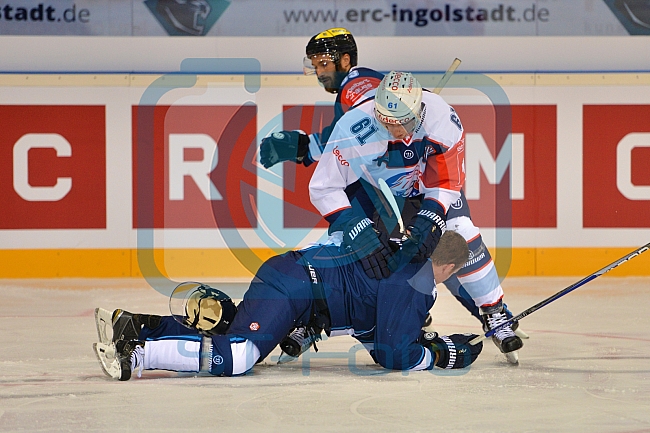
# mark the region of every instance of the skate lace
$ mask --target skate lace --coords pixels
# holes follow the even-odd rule
[[[303,343],[305,339],[306,329],[305,327],[300,327],[295,329],[290,333],[288,337],[295,341],[300,345],[302,346]]]
[[[316,342],[321,340],[321,336],[320,333],[315,333],[312,329],[308,329],[304,327],[297,328],[289,334],[289,338],[293,339],[295,341],[300,345],[301,349],[300,355],[301,354],[307,351],[309,347],[313,345],[315,351],[318,352],[318,348]]]
[[[495,313],[487,317],[487,320],[489,328],[493,329],[500,325],[508,320],[505,313]],[[511,326],[506,326],[496,331],[494,335],[500,340],[502,341],[507,338],[515,336],[514,332],[512,331]]]
[[[132,372],[137,372],[137,377],[140,378],[144,367],[144,349],[140,346],[136,346],[134,350],[131,355],[131,366]]]

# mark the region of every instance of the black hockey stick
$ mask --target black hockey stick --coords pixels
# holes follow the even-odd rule
[[[560,291],[546,299],[525,310],[518,315],[513,317],[482,335],[477,337],[470,341],[470,344],[474,345],[493,335],[501,329],[514,323],[529,315],[572,291],[580,287],[594,279],[610,271],[631,259],[650,249],[650,242],[610,264],[588,276]]]

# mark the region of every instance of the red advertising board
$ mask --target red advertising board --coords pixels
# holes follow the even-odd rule
[[[311,203],[309,197],[308,185],[317,164],[306,167],[301,164],[285,163],[283,167],[284,209],[284,228],[301,228],[328,227],[327,223]],[[308,134],[321,132],[325,126],[329,126],[334,118],[334,106],[327,106],[301,105],[297,106],[283,106],[283,130],[301,130]]]
[[[257,108],[253,105],[237,106],[133,106],[133,228],[245,228],[256,227],[256,118]]]
[[[650,228],[650,120],[650,105],[583,105],[583,227],[588,228],[612,228],[616,227],[641,228]]]
[[[455,109],[459,115],[466,133],[480,133],[492,157],[496,161],[509,134],[512,140],[517,134],[523,138],[523,186],[522,197],[511,198],[510,172],[513,168],[511,164],[498,184],[489,183],[484,173],[466,173],[467,177],[480,175],[480,199],[469,201],[473,222],[479,227],[507,227],[520,228],[557,227],[557,146],[556,105],[520,105],[504,106],[454,105]],[[467,146],[466,159],[470,158],[471,147]]]
[[[0,229],[81,229],[106,227],[106,127],[104,106],[47,105],[2,105],[0,110],[0,195],[3,201],[3,210],[0,214]]]

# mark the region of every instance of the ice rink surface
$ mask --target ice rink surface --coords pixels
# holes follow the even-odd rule
[[[167,299],[139,280],[0,280],[0,431],[111,431],[320,432],[650,432],[650,278],[625,278],[600,277],[522,320],[521,326],[531,337],[520,352],[520,366],[510,366],[490,341],[477,361],[467,371],[389,372],[374,365],[368,354],[349,337],[337,337],[319,343],[319,352],[294,363],[275,365],[279,352],[275,352],[246,377],[204,377],[160,371],[144,371],[142,378],[119,383],[103,375],[91,347],[96,338],[93,311],[97,305],[111,310],[119,307],[135,312],[168,314]],[[516,314],[581,278],[508,278],[503,283],[509,308]],[[432,311],[437,330],[442,333],[479,332],[479,324],[440,286],[440,296]],[[242,296],[244,285],[217,285],[234,297]]]

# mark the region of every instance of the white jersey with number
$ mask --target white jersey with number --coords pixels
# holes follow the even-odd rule
[[[424,106],[420,125],[411,136],[403,140],[394,139],[383,126],[377,122],[374,116],[374,100],[370,100],[347,112],[336,125],[309,185],[311,201],[321,214],[326,217],[351,206],[344,189],[359,179],[363,179],[378,188],[378,179],[384,179],[395,196],[408,197],[424,194],[425,199],[433,199],[440,203],[446,212],[460,196],[460,190],[463,185],[465,176],[464,157],[464,131],[456,112],[439,95],[424,91],[422,97]]]

